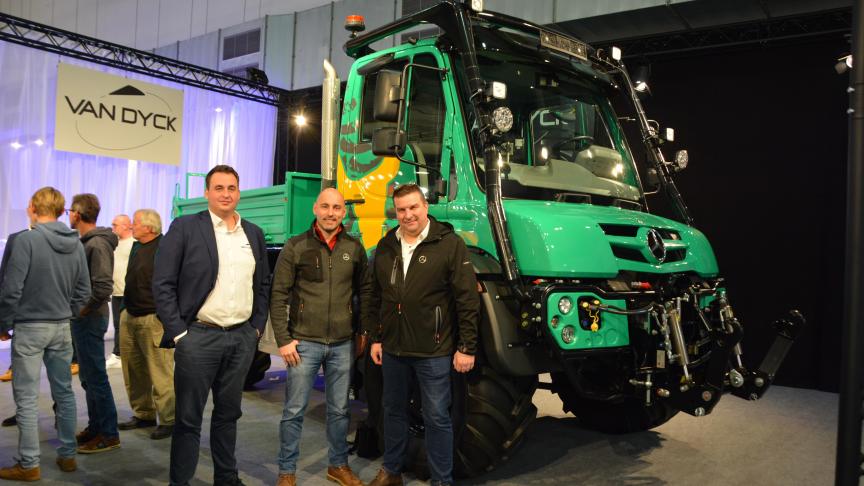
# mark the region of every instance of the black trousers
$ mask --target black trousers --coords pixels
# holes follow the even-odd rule
[[[120,336],[119,330],[120,322],[120,308],[123,300],[123,296],[111,296],[111,310],[114,332],[114,344],[112,353],[117,356],[120,356],[119,336]]]
[[[228,331],[194,323],[176,345],[174,381],[176,400],[176,418],[171,447],[170,468],[170,485],[187,485],[194,476],[198,461],[203,413],[208,396],[212,390],[214,405],[211,418],[210,439],[211,452],[214,464],[214,484],[231,484],[237,476],[235,453],[237,421],[242,416],[241,401],[244,382],[257,346],[257,333],[249,323]]]

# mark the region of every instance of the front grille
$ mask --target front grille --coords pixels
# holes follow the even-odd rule
[[[604,233],[611,236],[634,237],[638,234],[639,226],[624,225],[612,224],[599,224]]]
[[[687,250],[683,249],[675,249],[667,251],[667,257],[664,263],[670,263],[674,262],[683,261],[686,257]]]
[[[610,224],[602,223],[598,224],[605,234],[612,236],[633,237],[637,236],[641,226],[635,225]],[[681,239],[680,233],[674,230],[661,228],[655,228],[664,240],[673,240],[680,241]]]
[[[616,245],[611,245],[613,253],[617,258],[645,263],[649,263],[647,261],[640,251],[634,249]]]

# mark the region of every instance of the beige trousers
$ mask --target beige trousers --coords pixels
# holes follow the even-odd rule
[[[120,329],[120,346],[122,369],[128,397],[134,416],[144,420],[154,420],[158,417],[158,422],[162,425],[173,425],[175,421],[174,362],[174,350],[159,348],[163,333],[163,327],[156,314],[151,314],[135,318],[124,309],[121,314]]]

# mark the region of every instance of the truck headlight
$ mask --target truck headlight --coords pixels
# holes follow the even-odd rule
[[[558,310],[563,314],[568,314],[572,310],[573,304],[572,300],[567,296],[561,298],[558,302]]]

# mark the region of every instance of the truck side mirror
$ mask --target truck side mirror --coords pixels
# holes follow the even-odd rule
[[[398,121],[398,116],[401,103],[400,95],[401,83],[401,75],[399,72],[390,70],[383,70],[378,73],[376,84],[375,95],[373,107],[373,116],[376,121],[394,123]]]
[[[373,134],[372,145],[372,151],[375,156],[401,156],[404,152],[406,143],[405,138],[405,134],[394,127],[386,127],[375,130]]]

